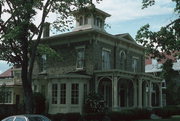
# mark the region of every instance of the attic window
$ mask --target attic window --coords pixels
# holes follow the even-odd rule
[[[97,17],[97,19],[95,16],[94,21],[94,25],[101,28],[103,27],[103,20],[101,18]]]

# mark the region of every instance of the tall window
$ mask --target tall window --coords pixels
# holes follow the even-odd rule
[[[78,47],[80,48],[76,48],[77,52],[77,57],[76,68],[79,69],[83,69],[84,65],[84,58],[85,48],[83,47]]]
[[[71,104],[78,104],[79,100],[79,84],[72,84],[71,87]]]
[[[66,104],[66,84],[60,84],[60,104]]]
[[[126,55],[124,51],[121,51],[120,54],[120,68],[123,70],[125,70],[126,62]]]
[[[58,85],[56,84],[52,84],[52,104],[57,104],[57,99],[58,93],[57,95],[58,91]]]
[[[43,54],[40,59],[39,68],[40,66],[40,72],[42,72],[46,70],[46,63],[47,59],[45,54]]]
[[[103,49],[102,52],[102,69],[110,69],[111,68],[110,65],[110,55],[111,51],[106,49]]]
[[[137,57],[133,57],[132,62],[132,66],[133,72],[137,72],[138,70],[138,63],[139,59]]]

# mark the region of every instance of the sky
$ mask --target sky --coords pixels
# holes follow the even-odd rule
[[[106,29],[107,32],[112,34],[116,34],[129,33],[134,39],[137,32],[140,28],[141,27],[146,24],[150,24],[150,26],[151,30],[156,31],[161,27],[166,25],[173,20],[176,16],[173,12],[175,4],[172,4],[171,0],[156,0],[156,4],[153,6],[149,7],[145,9],[141,9],[142,7],[142,0],[104,0],[97,4],[96,2],[96,7],[112,15],[110,17],[106,19],[106,23],[107,25],[111,26]],[[2,61],[0,61],[0,73],[4,72],[6,70],[10,67],[6,62]],[[48,18],[51,18],[55,17],[56,16],[52,16]]]

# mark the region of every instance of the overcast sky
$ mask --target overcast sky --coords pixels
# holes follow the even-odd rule
[[[160,27],[164,26],[175,18],[177,16],[173,13],[174,5],[175,4],[172,4],[171,0],[156,0],[156,5],[153,6],[146,9],[141,10],[142,4],[142,0],[104,0],[99,3],[101,4],[96,4],[96,7],[112,15],[110,16],[112,17],[107,18],[106,23],[107,24],[111,27],[109,28],[107,28],[107,33],[108,32],[112,34],[129,33],[134,39],[137,32],[140,27],[146,24],[150,24],[151,28],[153,31],[157,31]],[[9,68],[9,65],[5,63],[7,62],[0,61],[0,73],[5,71],[5,70]]]

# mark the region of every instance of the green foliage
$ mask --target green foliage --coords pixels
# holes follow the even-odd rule
[[[88,96],[87,94],[87,98],[86,96],[84,107],[86,109],[84,109],[86,113],[90,113],[105,112],[106,110],[105,103],[103,97],[97,93],[93,92],[90,92]]]
[[[173,56],[176,57],[180,57],[179,55],[180,47],[180,1],[178,0],[172,0],[176,5],[174,12],[175,12],[177,16],[172,22],[167,25],[163,27],[158,31],[155,32],[150,30],[150,26],[149,24],[145,25],[138,30],[136,37],[137,42],[141,43],[146,49],[146,55],[150,56],[151,58],[155,58],[159,61],[163,59],[165,62],[162,68],[163,68],[163,70],[162,74],[165,79],[167,82],[167,98],[168,104],[176,104],[177,102],[177,91],[175,87],[175,81],[172,79],[174,78],[176,73],[175,72],[172,68],[172,65],[174,60],[168,56],[167,55]],[[146,8],[150,6],[154,5],[156,0],[142,0],[142,8]]]
[[[136,37],[137,42],[141,43],[142,44],[146,47],[146,53],[147,55],[151,55],[152,58],[157,58],[158,60],[166,58],[165,54],[166,55],[170,55],[175,53],[173,52],[176,52],[180,50],[180,18],[179,20],[180,14],[180,1],[178,0],[173,0],[171,1],[176,3],[175,13],[176,11],[177,13],[177,18],[170,23],[164,27],[161,27],[160,31],[154,32],[150,30],[150,26],[149,24],[145,25],[138,30]],[[143,8],[145,8],[147,7],[155,4],[155,0],[143,0],[142,3]],[[174,56],[176,56],[175,54]]]
[[[48,58],[54,61],[58,61],[62,60],[62,58],[60,54],[61,53],[59,53],[55,50],[47,45],[42,44],[38,44],[40,45],[37,47],[37,52],[38,56],[46,55],[47,57]]]

